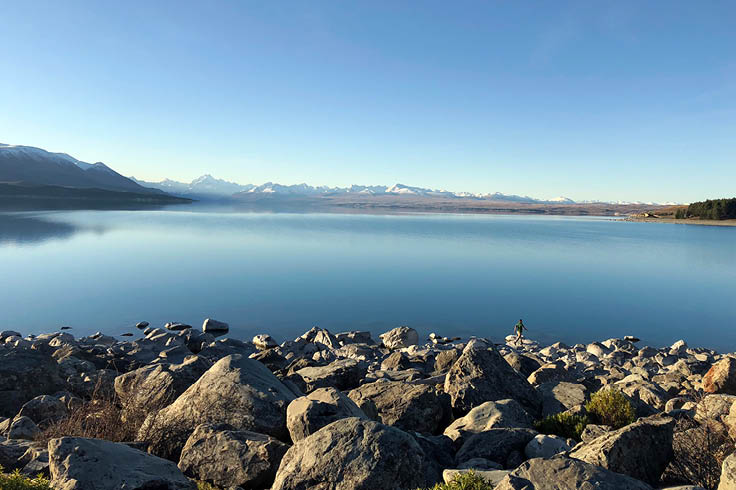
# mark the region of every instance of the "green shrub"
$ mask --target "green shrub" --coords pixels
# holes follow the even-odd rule
[[[598,424],[610,426],[616,429],[623,427],[635,421],[635,412],[630,402],[623,393],[614,389],[603,389],[592,395],[590,400],[585,407],[591,420]]]
[[[17,470],[11,474],[7,474],[3,473],[3,469],[0,465],[0,490],[51,490],[49,479],[48,480],[39,476],[35,478],[29,478],[23,475]]]
[[[556,435],[561,437],[574,439],[580,442],[582,433],[589,421],[585,415],[576,415],[563,412],[548,416],[543,419],[536,421],[534,425],[536,430],[541,433],[546,434]]]
[[[449,483],[437,484],[430,490],[493,490],[493,486],[487,481],[471,470],[467,473],[457,474]]]
[[[218,490],[218,488],[209,483],[201,481],[197,481],[197,490]]]

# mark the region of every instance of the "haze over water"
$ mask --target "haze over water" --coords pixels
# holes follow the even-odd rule
[[[665,345],[683,337],[690,345],[736,351],[734,284],[736,277],[736,228],[622,222],[601,218],[471,215],[375,215],[242,213],[192,207],[153,211],[85,211],[0,214],[0,329],[16,329],[25,334],[53,331],[66,324],[77,337],[97,331],[115,335],[135,331],[134,324],[145,319],[157,327],[168,321],[188,322],[198,328],[207,316],[230,323],[232,337],[248,339],[258,333],[271,333],[278,342],[295,337],[317,324],[334,332],[366,328],[376,335],[394,326],[411,325],[425,335],[432,331],[449,336],[488,336],[500,342],[521,316],[529,328],[528,336],[543,342],[586,342],[630,334],[642,338],[642,344]]]

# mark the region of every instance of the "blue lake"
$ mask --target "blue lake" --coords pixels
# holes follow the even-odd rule
[[[366,329],[377,334],[396,325],[411,325],[424,334],[488,336],[500,340],[522,316],[529,329],[528,335],[542,342],[586,342],[631,334],[650,345],[666,345],[682,337],[692,346],[703,346],[725,351],[736,351],[736,228],[623,222],[600,218],[466,215],[380,215],[241,213],[228,210],[191,207],[151,211],[74,211],[0,214],[0,329],[17,329],[25,334],[53,331],[66,324],[77,337],[99,330],[110,335],[137,331],[131,326],[144,319],[157,327],[170,320],[200,326],[206,316],[229,322],[232,337],[249,338],[257,333],[271,333],[278,341],[292,338],[316,325],[335,331]]]

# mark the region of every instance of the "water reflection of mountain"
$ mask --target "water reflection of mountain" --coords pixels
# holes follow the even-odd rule
[[[102,233],[106,230],[98,227],[93,229],[83,228],[70,223],[49,220],[38,216],[19,214],[4,214],[0,213],[0,245],[9,243],[26,244],[39,243],[53,239],[66,239],[70,238],[75,234],[81,231],[90,231]]]

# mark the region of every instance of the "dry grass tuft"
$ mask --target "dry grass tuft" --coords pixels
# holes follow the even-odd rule
[[[684,417],[678,420],[675,429],[673,444],[674,457],[666,472],[666,478],[673,481],[683,482],[693,485],[698,485],[709,490],[718,488],[723,460],[735,450],[734,442],[729,435],[727,427],[710,408],[704,401],[704,395],[696,395],[692,397],[698,405],[698,420],[688,417]]]
[[[102,389],[98,386],[94,391],[91,399],[83,402],[72,408],[67,417],[52,423],[40,433],[37,439],[43,442],[62,437],[75,437],[96,438],[116,442],[125,442],[138,441],[139,430],[148,416],[156,413],[168,403],[164,403],[158,407],[144,406],[133,398],[129,401],[123,400],[113,392]]]

